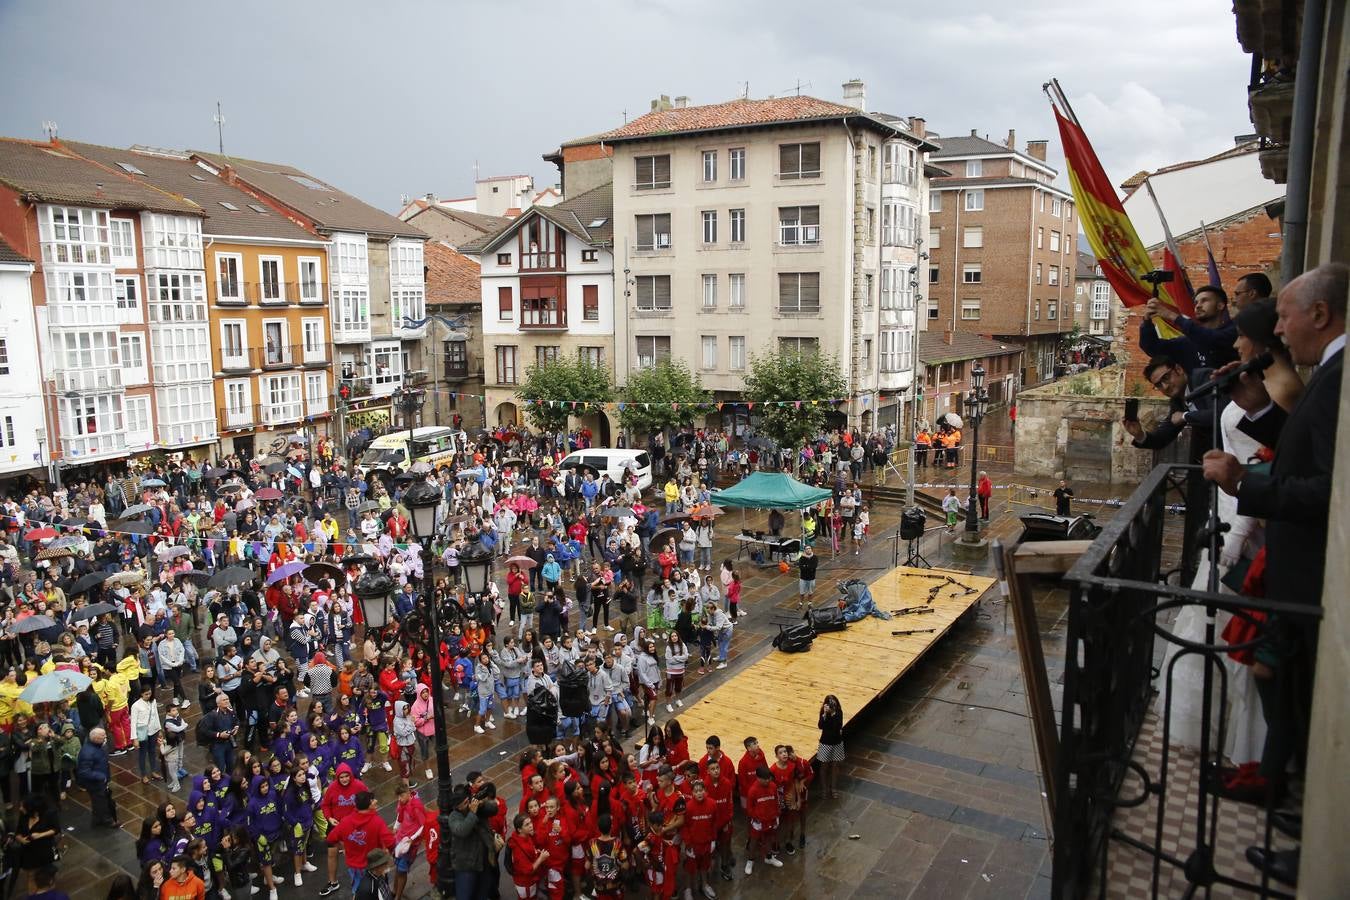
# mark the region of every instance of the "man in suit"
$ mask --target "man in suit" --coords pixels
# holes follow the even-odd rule
[[[1332,262],[1310,271],[1289,283],[1278,296],[1276,333],[1282,336],[1296,365],[1316,367],[1299,402],[1287,413],[1271,401],[1259,378],[1244,375],[1232,390],[1232,399],[1248,413],[1239,428],[1276,451],[1269,475],[1250,471],[1234,456],[1213,449],[1203,459],[1204,476],[1238,499],[1238,514],[1266,519],[1266,590],[1271,600],[1318,605],[1321,601],[1346,332],[1347,294],[1350,290],[1350,266]],[[1316,624],[1300,617],[1272,616],[1266,626],[1267,643],[1259,650],[1254,670],[1268,728],[1260,771],[1280,794],[1288,763],[1305,752],[1311,702],[1317,635]],[[1282,880],[1297,871],[1297,858],[1274,853],[1269,859],[1259,847],[1248,850],[1248,859]]]

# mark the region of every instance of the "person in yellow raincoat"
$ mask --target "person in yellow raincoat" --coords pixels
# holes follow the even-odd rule
[[[11,667],[0,681],[0,729],[10,731],[15,715],[19,713],[30,715],[34,712],[31,705],[19,699],[23,689],[17,682],[17,670]]]
[[[127,677],[120,671],[127,659],[124,659],[117,672],[109,673],[103,672],[104,676],[93,683],[93,688],[103,702],[109,735],[114,747],[113,754],[118,755],[128,752],[131,745],[129,702],[128,698],[130,683]],[[130,658],[134,667],[139,671],[139,666],[133,654]]]

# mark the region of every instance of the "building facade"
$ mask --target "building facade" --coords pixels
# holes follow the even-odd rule
[[[47,423],[44,414],[44,386],[39,356],[30,281],[35,268],[33,261],[18,253],[0,237],[0,480],[18,475],[40,473],[50,459],[47,453]]]
[[[622,299],[615,319],[616,374],[621,385],[629,373],[671,357],[685,360],[717,398],[740,397],[752,354],[782,350],[827,353],[836,357],[849,386],[848,402],[842,409],[853,424],[869,427],[900,411],[896,398],[911,385],[916,313],[908,271],[917,265],[928,191],[923,156],[934,148],[910,122],[865,111],[862,83],[848,83],[844,105],[807,97],[740,101],[704,106],[656,101],[652,112],[594,140],[612,151],[612,158],[586,156],[579,166],[613,165],[615,252],[623,272]]]
[[[1020,345],[995,341],[966,333],[930,330],[919,336],[919,360],[924,384],[920,423],[932,427],[941,416],[949,412],[964,415],[963,402],[971,387],[971,375],[977,363],[985,369],[985,386],[991,406],[999,406],[1011,400],[1017,387],[1023,349]]]
[[[565,355],[577,355],[613,373],[615,358],[615,271],[612,190],[607,184],[553,206],[533,208],[500,231],[464,248],[465,254],[477,254],[480,268],[485,408],[488,425],[519,424],[523,419],[516,391],[529,367]],[[583,420],[606,446],[613,431],[607,413],[593,412]]]
[[[1046,163],[1046,141],[1031,141],[1019,152],[1013,131],[1002,145],[972,134],[968,136],[937,138],[943,148],[932,154],[933,162],[950,173],[931,181],[931,219],[928,226],[928,314],[933,330],[964,332],[1017,343],[1026,349],[1019,375],[1020,383],[1028,385],[1052,378],[1060,335],[1072,329],[1078,225],[1072,195],[1052,185],[1058,171]]]
[[[1114,337],[1119,311],[1123,310],[1118,297],[1105,277],[1092,254],[1079,251],[1076,256],[1075,282],[1071,326],[1076,326],[1080,334],[1097,336],[1105,338]]]
[[[427,304],[430,320],[428,342],[438,350],[430,351],[438,361],[432,367],[432,382],[435,388],[432,402],[433,420],[436,424],[454,424],[457,415],[463,427],[485,427],[483,336],[483,293],[480,281],[480,266],[477,259],[462,254],[444,242],[432,240],[425,245]]]

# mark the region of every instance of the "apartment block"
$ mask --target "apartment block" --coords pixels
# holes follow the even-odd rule
[[[1059,336],[1072,328],[1078,226],[1071,194],[1053,185],[1058,171],[1046,163],[1046,141],[1031,141],[1019,152],[1014,131],[1000,144],[972,133],[968,136],[936,138],[942,146],[931,159],[948,174],[932,178],[928,238],[928,312],[930,329],[965,332],[1021,345],[1025,349],[1019,379],[1022,386],[1052,378]]]
[[[34,261],[21,255],[0,238],[0,479],[23,474],[36,474],[48,465],[46,420],[44,414],[44,385],[38,349],[31,290],[31,278],[35,268]]]
[[[1081,251],[1076,253],[1077,262],[1071,327],[1076,324],[1080,333],[1109,339],[1114,337],[1118,310],[1123,310],[1117,296],[1091,253]]]

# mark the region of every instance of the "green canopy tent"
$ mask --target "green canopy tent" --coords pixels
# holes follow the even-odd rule
[[[804,510],[830,498],[832,491],[807,485],[784,473],[758,472],[751,474],[731,488],[713,492],[711,501],[719,506],[741,508],[744,522],[744,510],[748,508]],[[798,546],[805,544],[804,532]]]

